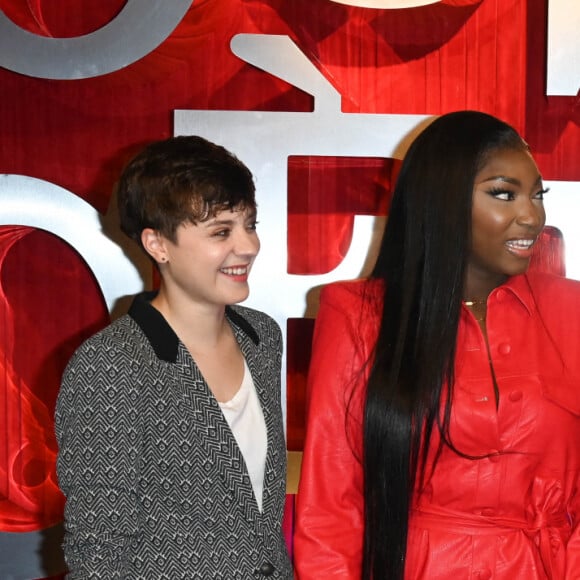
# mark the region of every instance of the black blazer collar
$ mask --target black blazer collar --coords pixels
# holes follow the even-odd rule
[[[149,292],[143,292],[135,296],[128,313],[131,318],[140,326],[154,350],[158,358],[167,362],[175,363],[177,359],[179,339],[173,330],[159,311],[151,305],[151,301],[157,294],[156,290]],[[258,346],[260,337],[250,323],[243,317],[241,313],[230,306],[226,306],[226,315],[231,323],[236,326],[247,335]]]

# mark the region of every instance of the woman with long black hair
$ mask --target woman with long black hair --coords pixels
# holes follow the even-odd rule
[[[513,128],[491,115],[466,110],[439,117],[416,138],[403,161],[376,266],[370,279],[331,284],[323,290],[315,331],[309,380],[307,433],[297,506],[296,567],[299,578],[430,579],[555,579],[580,577],[580,493],[580,284],[557,276],[526,271],[545,222],[542,179],[527,145]]]

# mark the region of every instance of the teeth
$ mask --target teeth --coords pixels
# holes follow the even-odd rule
[[[534,243],[536,241],[532,239],[520,239],[516,240],[511,240],[507,242],[507,245],[518,249],[527,249],[531,247]]]
[[[222,268],[221,271],[226,274],[229,275],[243,275],[247,273],[249,268],[245,267],[234,267],[232,268]]]

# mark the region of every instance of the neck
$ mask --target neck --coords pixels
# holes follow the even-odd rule
[[[480,326],[485,324],[486,317],[487,311],[487,301],[484,299],[480,300],[476,299],[474,300],[464,300],[463,302],[471,312]]]
[[[182,342],[191,345],[203,345],[203,348],[211,348],[220,341],[224,334],[230,329],[225,314],[225,306],[219,305],[205,305],[169,295],[166,289],[162,284],[158,294],[151,303],[163,316]]]
[[[508,278],[508,276],[502,275],[492,275],[470,266],[468,266],[463,289],[463,300],[475,302],[480,301],[486,301],[491,292],[496,288],[503,284]]]
[[[487,304],[487,298],[466,298],[462,301],[466,306],[471,307],[483,306]]]

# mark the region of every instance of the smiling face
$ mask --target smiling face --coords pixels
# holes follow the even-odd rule
[[[472,242],[467,271],[465,299],[486,298],[491,290],[504,282],[508,277],[525,272],[529,264],[533,247],[545,223],[545,214],[542,197],[545,192],[537,166],[528,151],[523,149],[501,149],[491,153],[480,171],[476,174],[473,191],[472,220]]]
[[[158,262],[162,281],[162,291],[165,299],[174,303],[179,302],[194,303],[200,306],[221,307],[245,300],[249,294],[248,278],[254,260],[258,253],[260,245],[256,230],[256,212],[254,208],[240,210],[229,210],[221,211],[206,221],[195,223],[186,222],[177,227],[175,241],[171,241],[155,230],[143,230],[143,244],[154,259]]]

